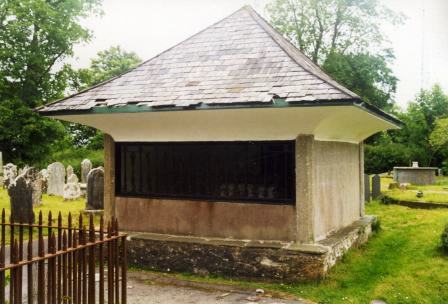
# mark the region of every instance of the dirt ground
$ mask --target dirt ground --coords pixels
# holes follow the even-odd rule
[[[266,292],[261,296],[256,294],[255,290],[244,289],[231,286],[202,283],[187,281],[178,279],[171,276],[167,276],[141,271],[130,271],[128,275],[128,303],[133,304],[169,304],[173,303],[198,304],[207,304],[211,303],[228,304],[240,303],[247,304],[251,303],[276,304],[309,304],[314,303],[309,301],[301,300],[288,296]]]

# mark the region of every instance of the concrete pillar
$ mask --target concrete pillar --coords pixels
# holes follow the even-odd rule
[[[114,216],[116,216],[115,207],[115,143],[112,137],[108,134],[104,134],[104,190],[104,212],[105,220],[108,221]]]
[[[359,145],[359,178],[360,186],[359,184],[360,190],[360,196],[359,200],[360,208],[360,217],[364,217],[365,213],[365,194],[364,165],[364,145],[362,141]]]
[[[296,241],[302,243],[313,243],[315,239],[314,232],[314,197],[313,193],[314,163],[314,135],[299,135],[296,139],[296,212],[297,234]]]

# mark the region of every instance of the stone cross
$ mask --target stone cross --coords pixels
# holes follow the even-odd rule
[[[41,204],[42,200],[42,193],[43,178],[41,172],[36,169],[37,168],[32,167],[28,167],[23,171],[22,175],[31,183],[33,192],[32,193],[32,200],[33,206],[38,206]]]
[[[32,194],[33,196],[33,190],[32,183],[22,174],[17,177],[8,187],[8,193],[10,198],[11,212],[11,219],[15,222],[34,222],[33,203]]]
[[[369,175],[365,174],[364,175],[364,198],[366,202],[370,202],[371,198],[370,194],[370,179]]]
[[[65,182],[65,168],[62,163],[58,162],[57,162],[50,164],[47,169],[48,173],[48,182],[47,193],[50,195],[54,195],[63,196],[63,190]]]
[[[73,200],[78,199],[81,195],[81,190],[78,178],[73,172],[67,179],[67,183],[64,186],[64,192],[63,196],[64,200]]]
[[[377,174],[373,176],[372,181],[372,199],[377,199],[381,194],[381,179],[379,175]]]
[[[86,210],[100,210],[104,208],[104,171],[102,167],[97,167],[99,168],[92,169],[89,173],[87,177],[87,203]]]
[[[81,163],[81,183],[87,183],[87,177],[88,173],[92,170],[92,162],[88,159],[84,159]]]

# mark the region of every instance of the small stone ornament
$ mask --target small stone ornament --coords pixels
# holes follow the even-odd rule
[[[422,191],[418,191],[416,195],[417,198],[422,198],[424,196]]]

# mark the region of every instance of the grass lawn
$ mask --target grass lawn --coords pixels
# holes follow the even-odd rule
[[[437,177],[437,183],[433,185],[417,186],[419,185],[411,185],[405,190],[397,189],[389,190],[388,188],[390,183],[393,182],[392,178],[384,177],[381,180],[381,192],[390,197],[398,200],[407,201],[421,202],[444,203],[448,203],[448,177]],[[417,191],[423,191],[423,197],[421,198],[416,197]]]
[[[290,293],[303,298],[313,300],[319,303],[368,303],[374,299],[381,299],[390,304],[397,303],[448,303],[448,257],[439,250],[439,238],[443,227],[448,221],[448,209],[430,210],[413,209],[395,205],[384,205],[374,201],[366,207],[367,214],[377,214],[381,220],[382,230],[377,234],[366,244],[360,248],[351,250],[338,265],[332,268],[328,277],[319,282],[295,284],[265,284],[244,282],[219,278],[201,278],[185,275],[181,277],[194,280],[203,280],[250,286],[254,288],[262,288]]]
[[[53,226],[57,225],[57,220],[58,214],[60,211],[62,216],[63,222],[63,226],[67,224],[68,215],[71,211],[73,219],[73,224],[76,225],[78,224],[78,217],[81,211],[84,210],[86,205],[85,198],[81,198],[76,200],[70,201],[63,201],[62,197],[54,196],[49,196],[44,193],[41,206],[34,208],[35,216],[35,222],[37,223],[39,212],[42,211],[43,215],[43,220],[44,224],[48,224],[48,214],[50,210],[52,212],[53,222]],[[9,222],[10,210],[10,204],[9,197],[6,190],[0,187],[0,212],[4,207],[6,212],[6,221]],[[6,239],[6,243],[9,244],[9,226],[6,229],[6,235],[8,236]],[[88,225],[87,217],[84,217],[84,224]],[[27,239],[29,234],[25,233],[24,238]],[[46,234],[46,229],[44,229],[44,234]],[[96,219],[96,223],[98,223],[98,219]],[[17,230],[15,235],[18,235]]]

